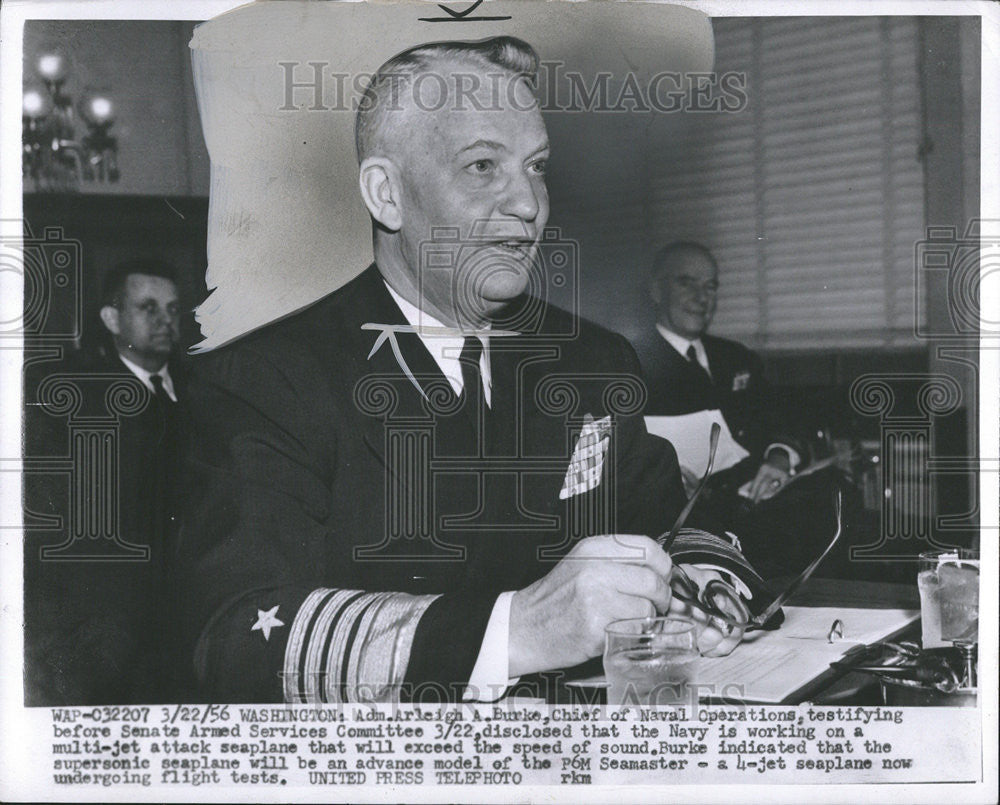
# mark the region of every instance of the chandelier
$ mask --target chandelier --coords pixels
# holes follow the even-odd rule
[[[23,154],[22,171],[25,184],[30,178],[36,192],[63,192],[77,190],[81,182],[116,182],[119,177],[117,162],[117,140],[108,133],[114,121],[114,106],[106,94],[86,91],[75,105],[69,95],[64,92],[64,85],[68,76],[68,59],[60,52],[47,52],[38,57],[34,65],[37,77],[27,83],[23,94],[22,129]],[[86,125],[86,134],[79,140],[76,134],[78,117]]]

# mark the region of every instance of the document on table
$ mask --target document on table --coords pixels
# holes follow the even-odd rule
[[[677,451],[679,463],[699,477],[703,474],[708,462],[711,425],[718,422],[721,430],[713,472],[719,472],[733,466],[749,456],[748,452],[734,440],[720,409],[700,411],[681,416],[645,416],[646,429],[652,434],[669,440]]]
[[[919,618],[919,610],[830,607],[800,607],[788,606],[783,608],[786,618],[780,630],[765,632],[751,632],[729,656],[717,658],[700,658],[693,676],[702,698],[743,700],[748,702],[777,703],[785,701],[830,670],[830,665],[856,647],[892,638]],[[570,680],[566,684],[586,687],[605,685],[603,676],[594,676],[586,679]],[[839,619],[843,627],[843,636],[829,641],[832,624]]]
[[[840,659],[854,647],[891,638],[919,618],[919,610],[785,607],[786,620],[776,632],[751,633],[730,655],[720,658],[701,658],[694,676],[700,686],[709,686],[712,690],[704,692],[709,696],[767,703],[781,703],[829,670],[830,663]],[[831,627],[838,619],[843,626],[843,636],[829,642]]]
[[[772,703],[782,702],[829,670],[831,663],[842,658],[850,646],[843,643],[831,643],[783,637],[776,633],[763,633],[755,640],[748,640],[739,646],[729,656],[718,658],[700,658],[693,674],[702,698],[722,698],[753,702]]]
[[[892,638],[906,627],[919,619],[920,611],[913,609],[857,609],[837,607],[799,607],[785,606],[784,610],[786,618],[779,632],[784,637],[812,640],[826,639],[835,620],[840,620],[842,627],[842,635],[838,641],[856,644],[868,644]]]

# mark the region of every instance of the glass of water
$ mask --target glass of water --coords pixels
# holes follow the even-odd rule
[[[945,646],[958,641],[974,644],[978,641],[978,608],[980,563],[978,552],[964,549],[922,553],[919,558],[918,585],[921,604],[922,644],[924,649]]]
[[[608,686],[608,705],[679,705],[687,702],[694,668],[699,656],[697,645],[697,625],[691,618],[677,616],[663,616],[614,621],[605,628],[606,639],[603,663]]]

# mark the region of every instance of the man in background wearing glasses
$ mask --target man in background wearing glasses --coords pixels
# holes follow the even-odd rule
[[[647,359],[644,368],[649,389],[646,416],[683,417],[702,412],[705,420],[683,420],[688,428],[703,423],[704,434],[691,434],[698,443],[709,441],[708,418],[714,415],[724,425],[713,474],[696,516],[699,523],[717,532],[733,530],[742,538],[749,557],[764,566],[777,565],[773,512],[766,512],[776,506],[758,506],[781,493],[798,470],[806,466],[808,453],[804,440],[793,438],[778,425],[779,408],[766,381],[761,357],[740,343],[707,334],[718,305],[719,269],[713,254],[699,242],[675,241],[661,248],[655,257],[649,290],[657,312],[656,328],[661,338],[653,356]],[[688,491],[695,486],[705,466],[685,466],[684,449],[678,449],[682,474]]]

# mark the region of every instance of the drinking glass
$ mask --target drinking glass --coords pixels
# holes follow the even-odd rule
[[[677,705],[687,702],[692,674],[698,657],[696,624],[691,618],[677,616],[665,616],[614,621],[606,627],[606,641],[603,662],[608,686],[607,693],[609,705],[633,704],[638,705]]]
[[[978,604],[980,563],[978,552],[964,549],[922,553],[919,558],[918,585],[921,603],[922,643],[924,649],[946,646],[950,643],[971,645],[978,642]]]

